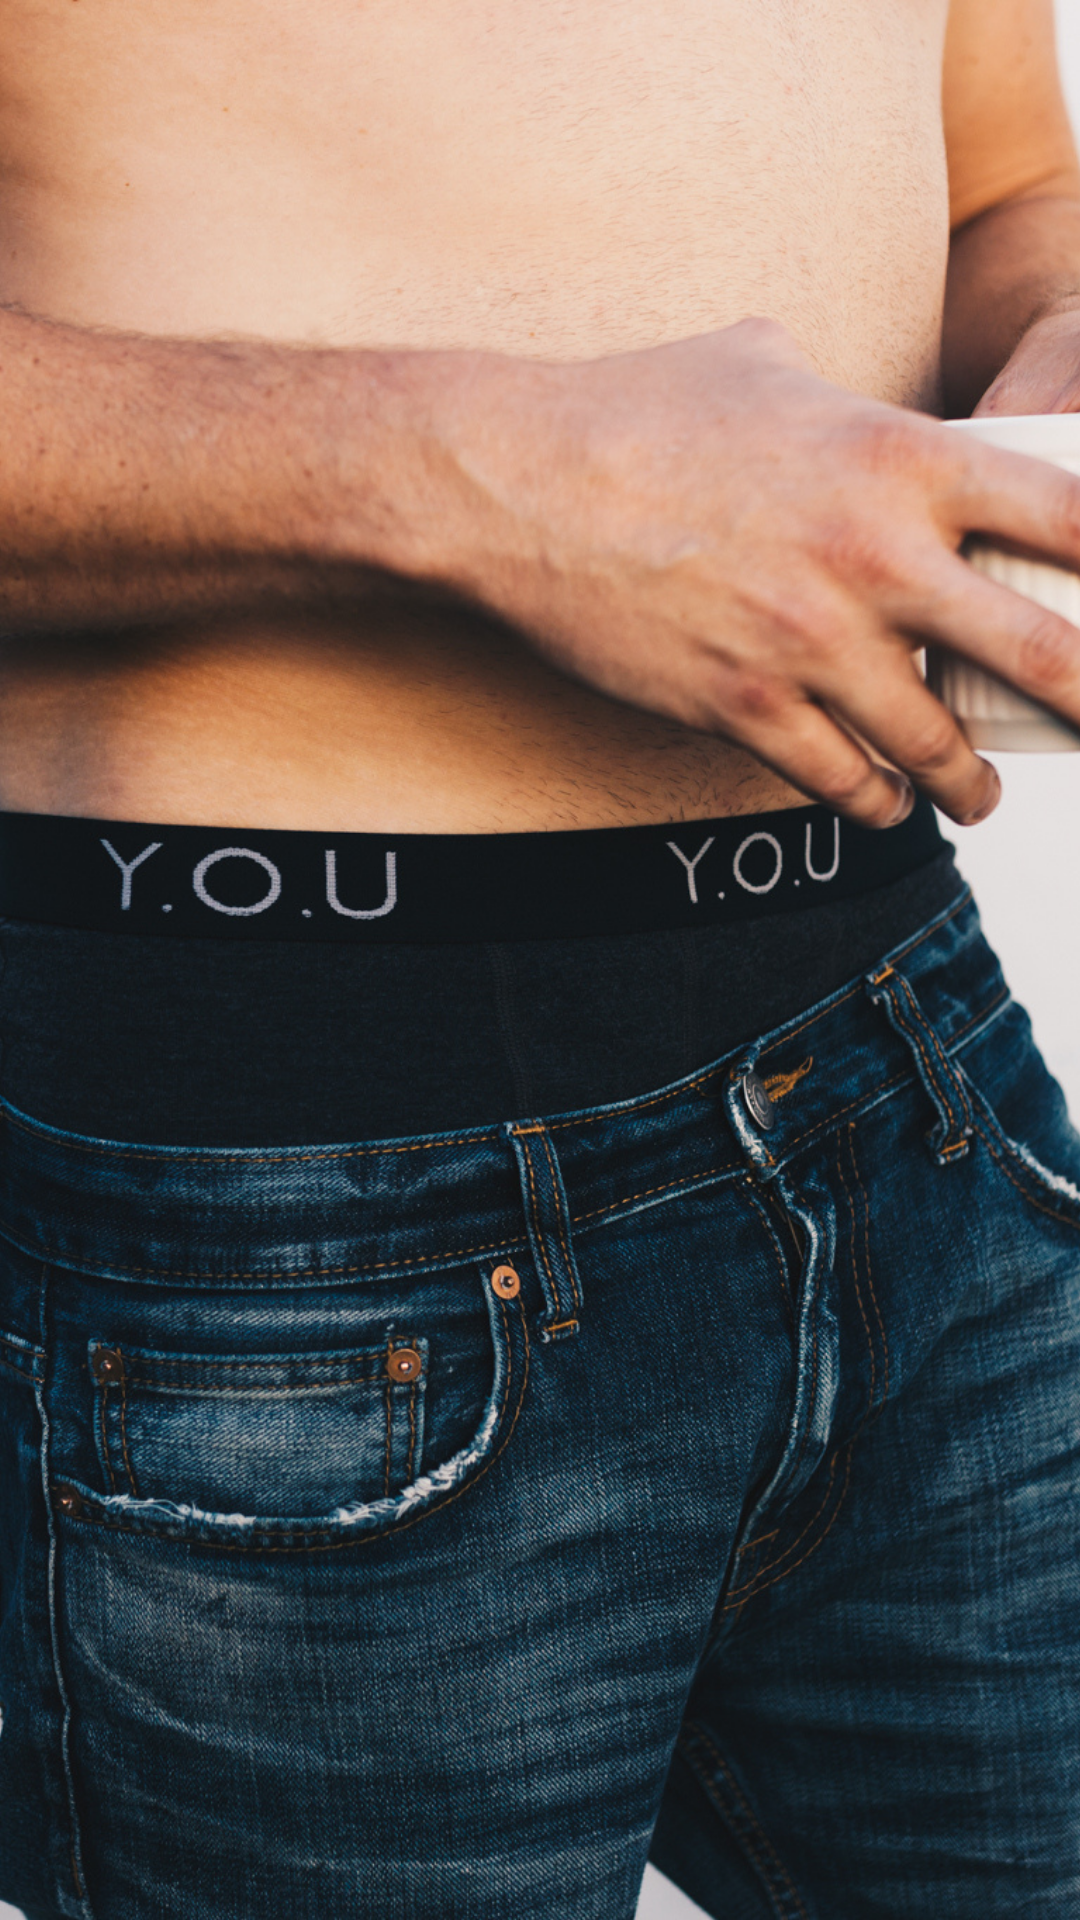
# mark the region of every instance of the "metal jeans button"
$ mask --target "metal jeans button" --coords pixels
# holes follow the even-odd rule
[[[405,1384],[415,1381],[422,1372],[422,1359],[420,1354],[415,1348],[404,1347],[395,1349],[389,1354],[387,1362],[387,1373],[390,1379],[396,1382]]]
[[[776,1108],[767,1091],[763,1082],[756,1072],[749,1070],[742,1078],[741,1089],[745,1106],[752,1121],[762,1130],[768,1132],[776,1126],[777,1116]]]

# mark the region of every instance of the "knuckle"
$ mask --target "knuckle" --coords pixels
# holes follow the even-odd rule
[[[863,817],[868,817],[874,803],[873,789],[878,779],[867,762],[858,760],[847,760],[824,770],[816,782],[817,789],[825,802],[841,811],[852,808],[864,798],[866,803],[860,810]],[[881,797],[881,803],[887,813],[895,812],[896,798],[886,790]]]
[[[1037,694],[1055,692],[1076,676],[1080,636],[1060,618],[1048,612],[1035,615],[1028,624],[1019,641],[1018,662],[1024,683]]]
[[[733,689],[730,698],[732,717],[750,726],[774,723],[790,703],[790,693],[777,681],[765,675],[743,673]]]
[[[864,417],[856,429],[860,466],[875,475],[891,480],[902,474],[907,475],[913,471],[921,471],[936,448],[931,445],[925,426],[912,416],[882,407]]]
[[[945,770],[955,758],[959,749],[967,752],[958,725],[944,709],[922,717],[917,726],[908,736],[905,743],[904,764],[907,770],[919,776],[930,777]]]
[[[1057,500],[1055,517],[1060,528],[1061,538],[1071,552],[1080,545],[1080,478],[1062,474]]]

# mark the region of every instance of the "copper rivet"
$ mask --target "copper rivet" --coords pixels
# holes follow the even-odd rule
[[[93,1370],[96,1378],[103,1383],[121,1379],[124,1371],[122,1355],[117,1351],[98,1347],[93,1354]]]
[[[76,1519],[82,1513],[83,1503],[79,1495],[72,1489],[65,1487],[58,1490],[57,1505],[60,1511]]]
[[[510,1265],[501,1265],[494,1270],[491,1277],[492,1288],[500,1298],[509,1300],[517,1297],[521,1289],[521,1280],[516,1270]]]
[[[389,1354],[387,1362],[387,1373],[392,1380],[403,1383],[410,1383],[419,1377],[422,1371],[422,1357],[415,1348],[403,1347],[394,1350]]]

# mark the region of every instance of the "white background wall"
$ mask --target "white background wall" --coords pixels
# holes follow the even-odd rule
[[[988,933],[1002,956],[1014,990],[1030,1009],[1042,1049],[1067,1089],[1074,1112],[1080,1115],[1080,754],[1035,758],[1003,756],[998,761],[1005,782],[1005,797],[994,819],[972,833],[956,835],[962,868],[976,888]],[[636,1920],[706,1920],[700,1911],[650,1868]],[[1080,0],[1057,0],[1063,64],[1075,118],[1080,127]],[[21,1920],[14,1910],[0,1902],[0,1920]]]

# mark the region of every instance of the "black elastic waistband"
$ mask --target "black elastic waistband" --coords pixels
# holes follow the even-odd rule
[[[351,834],[161,825],[25,814],[0,814],[0,916],[94,931],[197,937],[427,944],[567,937],[733,923],[858,895],[901,878],[932,860],[944,845],[930,803],[921,800],[907,821],[884,833],[858,828],[819,806],[671,825],[492,835]]]

